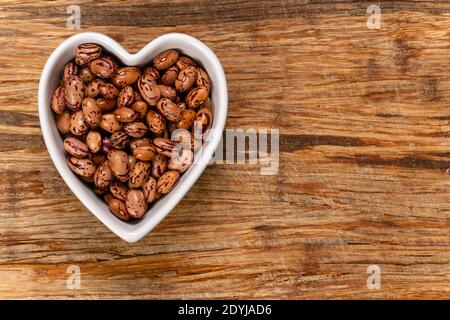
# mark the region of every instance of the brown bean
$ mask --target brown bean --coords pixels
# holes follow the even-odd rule
[[[98,126],[101,120],[102,115],[102,111],[101,110],[98,106],[95,99],[91,98],[88,97],[83,100],[82,106],[82,110],[84,119],[88,125],[92,128],[94,128]]]
[[[144,75],[151,77],[157,82],[159,81],[160,77],[159,71],[154,68],[150,67],[146,67],[143,72],[143,76]]]
[[[101,145],[102,138],[101,140],[101,135],[99,132],[91,130],[92,131],[89,131],[86,137],[86,143],[88,148],[90,152],[95,153],[99,152],[101,148],[102,143]]]
[[[97,59],[96,59],[90,62],[89,64],[89,68],[92,73],[101,78],[111,78],[117,71],[117,66],[114,61],[109,58],[105,57]]]
[[[145,200],[149,203],[150,203],[156,200],[157,192],[157,181],[154,177],[150,176],[149,176],[147,180],[145,182],[143,186],[143,192]]]
[[[143,123],[139,121],[135,121],[133,122],[125,123],[124,128],[125,133],[132,137],[137,138],[143,137],[148,131],[148,130],[147,126]]]
[[[125,132],[121,131],[116,131],[118,132],[115,132],[111,135],[110,140],[113,147],[117,149],[122,149],[126,148],[129,144],[130,140],[130,138]]]
[[[134,91],[132,87],[130,86],[126,86],[120,90],[117,101],[118,107],[126,107],[130,106],[133,102],[134,98]]]
[[[159,153],[153,157],[152,162],[151,171],[151,175],[155,178],[160,178],[165,172],[167,168],[167,158],[163,155]]]
[[[205,87],[209,93],[211,89],[211,82],[209,77],[206,71],[202,68],[197,68],[197,76],[196,85],[199,87]]]
[[[212,113],[206,108],[201,108],[197,113],[195,123],[201,128],[201,132],[203,135],[206,131],[206,130],[210,128],[212,124]]]
[[[188,67],[197,67],[197,65],[194,60],[186,56],[181,56],[176,63],[176,66],[180,69],[178,70],[182,70]]]
[[[52,96],[51,103],[51,107],[53,111],[57,114],[62,114],[65,110],[66,106],[65,93],[65,86],[59,86],[54,92]]]
[[[156,133],[162,133],[165,131],[166,127],[165,120],[163,116],[157,112],[153,110],[149,110],[146,117],[146,122],[150,131]]]
[[[136,163],[130,171],[129,176],[128,187],[131,188],[138,188],[142,186],[149,175],[150,166],[150,162],[142,161],[137,161]]]
[[[180,120],[177,123],[177,128],[184,129],[191,129],[193,125],[196,118],[197,112],[193,109],[186,109],[182,112]]]
[[[115,198],[111,198],[108,204],[111,211],[116,217],[124,221],[129,221],[130,217],[129,213],[127,212],[127,208],[125,204],[120,200]]]
[[[76,51],[76,56],[75,60],[78,65],[84,65],[101,56],[102,51],[102,47],[96,44],[90,43],[86,43],[79,45]]]
[[[76,174],[83,177],[89,177],[93,176],[96,170],[96,168],[93,162],[89,159],[81,159],[74,157],[70,157],[67,159],[67,163],[70,169]]]
[[[81,110],[81,104],[84,98],[85,92],[83,81],[77,76],[70,76],[65,83],[65,94],[66,106],[70,109],[75,112]]]
[[[79,158],[83,158],[87,156],[89,151],[88,152],[88,148],[85,143],[76,138],[72,137],[69,137],[64,140],[64,148],[67,153],[72,156]]]
[[[167,171],[158,179],[157,184],[157,192],[162,194],[166,194],[172,190],[177,184],[179,181],[180,176],[178,171]]]
[[[138,219],[142,217],[145,213],[147,209],[147,202],[146,202],[142,191],[140,190],[135,189],[133,190],[129,190],[127,194],[126,203],[125,201],[126,208],[129,214],[132,218]]]
[[[148,108],[147,103],[144,101],[136,101],[131,105],[131,109],[133,109],[136,113],[138,118],[142,119],[143,118],[146,116]]]
[[[64,81],[68,81],[71,76],[77,76],[78,74],[78,68],[77,64],[73,62],[70,62],[66,64],[63,71],[63,79]]]
[[[112,81],[113,84],[120,88],[125,87],[125,86],[134,84],[139,78],[141,76],[141,72],[138,68],[134,67],[125,67],[117,70],[117,73],[113,76]]]
[[[161,98],[158,103],[157,105],[157,109],[166,119],[170,121],[175,122],[179,121],[181,117],[182,111],[175,103],[170,100],[166,98]]]
[[[85,121],[83,116],[83,112],[81,110],[72,114],[70,122],[70,130],[72,134],[77,135],[77,136],[82,135],[88,131],[89,127],[89,126]]]
[[[109,165],[109,161],[105,160],[97,169],[94,175],[94,182],[97,187],[101,189],[105,189],[109,187],[112,181],[113,175]]]
[[[151,106],[155,106],[159,100],[160,98],[160,91],[159,87],[154,78],[148,75],[144,74],[139,78],[138,85],[138,87],[141,94],[144,100]]]
[[[130,143],[130,148],[134,153],[134,150],[138,147],[143,146],[147,146],[152,145],[152,143],[149,138],[135,138],[137,139],[133,139]]]
[[[168,163],[168,169],[171,170],[175,170],[180,172],[181,173],[185,172],[191,165],[193,163],[194,157],[193,152],[189,149],[182,149],[182,151],[171,158]]]
[[[122,201],[125,201],[126,199],[126,195],[128,191],[128,188],[123,184],[119,182],[115,181],[111,183],[110,187],[110,191],[114,197]]]
[[[119,131],[123,129],[122,123],[120,122],[116,119],[116,115],[113,113],[109,113],[107,114],[103,114],[99,123],[99,127],[108,132],[113,133],[117,131]]]
[[[196,72],[196,68],[194,67],[186,67],[180,71],[177,78],[175,82],[175,89],[179,92],[186,92],[191,89],[191,88],[196,81],[197,74]]]
[[[194,108],[194,109],[199,107],[202,106],[209,94],[207,88],[203,87],[196,87],[190,91],[186,98],[186,103],[189,108]]]
[[[149,161],[155,156],[157,152],[155,148],[153,146],[149,145],[150,146],[142,146],[138,147],[133,150],[133,154],[136,159],[143,161]]]
[[[103,112],[108,111],[110,111],[114,109],[116,105],[116,99],[108,99],[98,98],[96,101],[97,105]]]
[[[161,79],[161,83],[166,86],[173,86],[178,75],[179,69],[176,65],[174,65],[166,70]]]
[[[88,84],[93,81],[96,77],[89,69],[89,68],[86,67],[81,69],[79,75],[82,80],[85,84]]]
[[[167,98],[173,101],[176,98],[177,94],[176,90],[173,88],[169,86],[161,85],[159,85],[160,93],[161,93],[161,97],[166,98]]]
[[[85,96],[93,98],[97,97],[100,92],[100,86],[105,83],[103,80],[99,79],[96,79],[86,85],[85,88]]]
[[[128,174],[129,169],[128,160],[128,156],[126,152],[119,150],[111,150],[108,155],[109,165],[113,173],[118,176],[122,176]]]
[[[133,109],[126,107],[119,107],[119,108],[114,111],[114,112],[116,115],[117,120],[121,122],[132,122],[137,119],[137,114]]]
[[[64,111],[62,114],[58,115],[57,116],[56,120],[57,120],[56,124],[58,129],[60,133],[64,135],[69,133],[70,131],[71,118],[71,114],[67,111]]]
[[[153,142],[158,152],[170,158],[172,155],[173,150],[177,147],[177,143],[170,140],[166,138],[154,138]]]
[[[116,88],[113,84],[109,83],[104,83],[106,84],[101,85],[99,89],[100,93],[106,99],[115,99],[119,94],[119,89]]]
[[[153,64],[156,69],[161,71],[166,69],[170,67],[175,64],[179,57],[179,54],[177,50],[171,49],[163,52],[157,55],[153,60]]]

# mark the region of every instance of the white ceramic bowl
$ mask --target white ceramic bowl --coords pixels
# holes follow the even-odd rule
[[[138,241],[154,228],[180,201],[199,177],[207,165],[220,141],[226,120],[228,100],[226,79],[222,66],[215,54],[202,42],[188,35],[176,33],[167,34],[157,38],[152,41],[136,54],[130,54],[114,40],[102,34],[88,32],[77,34],[69,38],[59,45],[49,57],[41,76],[39,86],[39,115],[42,132],[49,153],[54,164],[61,176],[72,191],[87,208],[105,225],[113,232],[125,241],[132,242]],[[158,53],[171,48],[179,49],[183,53],[195,59],[205,68],[211,79],[213,89],[211,94],[214,118],[210,137],[204,146],[203,152],[200,158],[196,158],[196,163],[183,175],[178,184],[172,191],[153,205],[147,212],[143,218],[135,222],[124,222],[116,218],[109,210],[106,204],[75,176],[66,163],[66,157],[63,147],[63,141],[56,127],[55,118],[50,106],[51,97],[60,80],[62,71],[66,63],[74,58],[77,46],[87,42],[96,43],[115,56],[125,65],[134,66],[142,66],[148,64]]]

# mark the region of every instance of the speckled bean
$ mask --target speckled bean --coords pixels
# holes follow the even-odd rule
[[[128,161],[128,157],[127,153],[121,150],[111,150],[108,155],[109,165],[113,173],[118,176],[122,176],[128,174],[129,168]]]
[[[186,92],[191,89],[196,80],[197,75],[195,67],[186,67],[180,71],[177,78],[175,82],[175,89],[179,92]]]
[[[64,148],[67,153],[72,156],[79,158],[83,158],[87,156],[89,151],[87,145],[83,142],[76,138],[73,137],[69,137],[64,140]]]
[[[102,111],[101,110],[98,106],[95,99],[91,98],[85,98],[83,101],[82,106],[82,110],[84,119],[88,125],[92,128],[94,128],[98,126],[101,120],[102,115]]]
[[[73,111],[77,111],[81,109],[81,105],[84,98],[85,93],[84,84],[82,80],[77,76],[70,76],[65,82],[65,94],[66,106]]]
[[[126,201],[125,203],[127,211],[132,218],[138,219],[142,217],[147,209],[147,201],[145,201],[144,195],[142,191],[140,190],[134,189],[128,191]]]
[[[127,212],[127,208],[124,202],[116,198],[113,198],[109,200],[108,204],[111,211],[116,217],[124,221],[129,221],[130,217],[129,213]]]
[[[153,64],[156,69],[161,71],[166,69],[170,67],[176,63],[179,57],[179,54],[177,50],[171,49],[158,54],[153,60]]]
[[[150,176],[149,176],[145,182],[143,186],[143,192],[145,200],[149,203],[151,203],[155,201],[156,200],[157,192],[157,181],[154,177]]]
[[[101,189],[105,189],[109,187],[112,181],[113,175],[109,165],[109,161],[105,160],[97,169],[94,175],[94,182],[97,187]]]
[[[157,183],[157,192],[163,194],[165,194],[171,191],[176,185],[179,181],[180,176],[178,171],[174,171],[173,170],[165,172],[158,180]]]
[[[54,92],[52,96],[51,103],[51,107],[53,111],[57,114],[62,114],[65,110],[66,106],[65,93],[65,86],[59,86]]]
[[[86,137],[86,144],[90,152],[95,153],[99,152],[101,148],[102,144],[102,140],[101,135],[98,131],[94,131],[92,130],[90,131],[89,131]]]
[[[93,162],[89,159],[81,159],[74,157],[70,157],[67,159],[67,163],[70,169],[75,173],[83,177],[90,177],[94,175],[96,168]]]
[[[159,100],[160,98],[160,90],[158,85],[154,78],[148,75],[144,74],[139,78],[138,85],[139,90],[144,100],[151,106],[155,106]]]
[[[161,177],[165,172],[167,168],[167,158],[163,155],[159,153],[154,156],[152,160],[151,171],[151,175],[155,178],[157,179]]]
[[[130,86],[126,86],[120,90],[117,101],[117,104],[119,108],[123,107],[127,107],[131,105],[133,103],[134,99],[134,91],[132,87]]]
[[[134,84],[139,78],[141,76],[141,72],[138,68],[134,67],[125,67],[117,70],[117,73],[113,76],[112,81],[113,84],[120,88],[124,87],[125,86]]]
[[[119,131],[123,129],[122,123],[118,121],[115,114],[113,113],[109,113],[107,114],[103,114],[100,121],[99,126],[99,127],[108,132],[113,133],[117,131]]]
[[[113,77],[117,70],[117,66],[110,58],[104,57],[102,58],[96,59],[90,62],[89,67],[90,71],[97,76],[105,79]]]
[[[135,121],[133,122],[125,123],[123,128],[125,132],[126,133],[131,137],[138,138],[143,137],[148,131],[148,130],[147,126],[143,123],[139,121]]]
[[[138,188],[142,186],[148,177],[150,173],[150,162],[142,161],[137,161],[136,163],[130,171],[129,176],[128,187],[131,188]]]

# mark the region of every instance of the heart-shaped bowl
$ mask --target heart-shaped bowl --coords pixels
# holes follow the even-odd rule
[[[204,43],[189,35],[177,33],[169,33],[154,39],[136,54],[130,54],[114,40],[107,36],[99,33],[86,32],[74,35],[63,42],[56,48],[47,60],[40,79],[38,99],[40,123],[43,135],[48,151],[55,166],[61,176],[72,191],[87,208],[105,225],[118,236],[128,242],[135,242],[139,240],[154,228],[180,201],[196,181],[210,161],[217,146],[219,145],[226,120],[228,103],[227,83],[222,66],[217,57]],[[211,97],[213,109],[213,123],[207,140],[203,145],[203,149],[200,155],[196,154],[195,162],[182,176],[179,182],[173,190],[155,203],[140,220],[129,222],[122,221],[115,217],[104,202],[70,170],[66,163],[66,157],[63,146],[63,140],[57,129],[54,115],[50,106],[52,94],[57,87],[65,64],[74,58],[76,49],[81,43],[95,43],[100,45],[108,52],[113,55],[125,65],[130,66],[143,66],[151,62],[154,56],[163,51],[174,48],[196,60],[207,72],[212,83]]]

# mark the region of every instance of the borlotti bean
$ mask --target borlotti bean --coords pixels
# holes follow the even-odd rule
[[[56,126],[63,138],[68,167],[106,203],[114,216],[124,221],[141,218],[150,206],[175,188],[183,173],[188,170],[194,160],[194,128],[201,128],[201,136],[211,127],[213,119],[213,110],[210,97],[212,83],[206,71],[196,61],[174,49],[167,50],[155,56],[150,64],[141,68],[133,66],[124,66],[106,53],[101,46],[93,43],[80,44],[76,50],[74,59],[66,64],[51,99],[50,106],[55,115]]]

